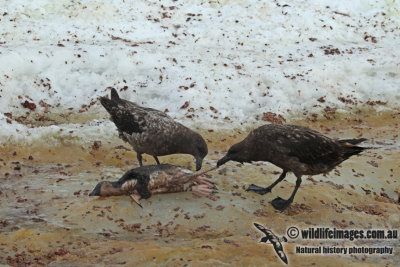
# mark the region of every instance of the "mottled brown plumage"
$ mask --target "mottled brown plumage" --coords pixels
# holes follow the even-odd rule
[[[301,183],[301,175],[314,175],[329,172],[336,166],[353,155],[358,154],[366,149],[355,145],[367,139],[335,140],[325,136],[318,132],[305,127],[293,125],[281,125],[272,124],[262,126],[254,130],[242,141],[232,146],[226,155],[218,161],[217,167],[231,160],[239,162],[268,161],[283,169],[283,172],[277,181],[270,186],[266,188],[259,187],[255,185],[251,185],[247,190],[263,194],[270,192],[273,187],[285,178],[287,172],[293,172],[297,178],[295,190],[287,201],[280,198],[275,199],[272,203],[275,208],[282,210],[288,207],[293,200],[295,194]]]
[[[116,90],[112,88],[111,95],[111,99],[104,97],[100,99],[101,103],[111,116],[111,119],[117,127],[121,139],[131,144],[137,155],[140,166],[142,166],[142,154],[145,153],[153,156],[159,165],[157,156],[161,156],[179,153],[193,155],[196,160],[196,171],[201,168],[203,158],[207,155],[208,151],[207,145],[201,135],[175,121],[169,116],[163,112],[153,109],[139,106],[135,103],[120,98]]]

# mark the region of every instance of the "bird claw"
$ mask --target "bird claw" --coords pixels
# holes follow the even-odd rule
[[[196,179],[194,181],[200,184],[205,184],[209,186],[211,186],[215,185],[215,182],[212,180],[208,178],[204,177],[196,177]]]
[[[292,200],[288,199],[289,200],[285,200],[280,197],[278,197],[271,201],[272,206],[276,209],[282,212],[290,206],[292,202]]]
[[[267,187],[268,188],[265,188],[252,184],[245,190],[247,191],[251,191],[257,193],[261,195],[263,195],[267,193],[270,193],[271,191],[271,189]]]
[[[197,193],[203,195],[212,195],[214,192],[215,191],[213,187],[208,186],[204,184],[200,184],[202,185],[197,185],[192,187],[192,192]]]

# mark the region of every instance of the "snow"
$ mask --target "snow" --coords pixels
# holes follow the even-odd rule
[[[368,107],[367,101],[385,103],[374,108],[390,110],[400,106],[400,5],[398,1],[306,1],[258,1],[254,0],[230,1],[117,1],[73,0],[53,1],[49,0],[13,1],[0,0],[0,139],[3,143],[13,141],[30,143],[44,136],[67,135],[71,129],[83,140],[89,136],[100,136],[105,132],[116,135],[115,129],[97,99],[109,93],[110,86],[120,90],[120,97],[164,111],[189,127],[239,127],[250,126],[262,117],[264,112],[272,112],[286,117],[320,112],[326,107],[336,108],[344,112],[352,112],[352,107]],[[89,113],[93,113],[92,119],[80,125],[66,122],[59,125],[29,127],[14,120],[7,122],[6,112],[15,117],[25,115],[28,110],[21,105],[25,100],[36,104],[35,113],[44,114],[45,108],[40,102],[51,105],[50,113],[78,112],[85,105],[90,105]],[[186,102],[190,102],[186,108],[181,108]]]

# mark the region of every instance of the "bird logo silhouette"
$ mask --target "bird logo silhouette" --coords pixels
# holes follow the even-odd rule
[[[277,237],[272,231],[257,223],[254,223],[254,226],[259,230],[265,234],[265,236],[261,238],[260,242],[262,243],[266,243],[266,245],[269,241],[273,246],[275,251],[281,260],[286,264],[288,264],[288,260],[286,255],[284,252],[281,242],[287,242],[287,240],[285,236],[281,238]]]

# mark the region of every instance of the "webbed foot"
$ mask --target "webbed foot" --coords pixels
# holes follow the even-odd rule
[[[212,195],[217,193],[218,191],[218,189],[214,186],[209,186],[205,184],[199,184],[201,185],[196,185],[191,187],[192,192],[197,193],[204,195]]]
[[[245,190],[247,191],[251,191],[257,193],[261,195],[263,195],[267,193],[270,193],[271,191],[272,190],[268,187],[265,188],[252,184]]]
[[[202,176],[199,176],[197,177],[193,180],[199,184],[204,184],[210,186],[215,186],[215,182],[212,180],[206,177]]]
[[[287,199],[289,200],[285,200],[280,197],[278,197],[271,201],[272,206],[276,209],[280,211],[284,211],[286,209],[291,205],[292,201],[293,200]]]

